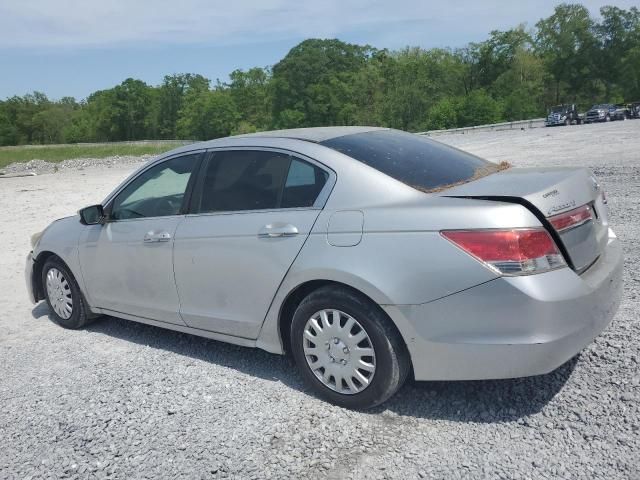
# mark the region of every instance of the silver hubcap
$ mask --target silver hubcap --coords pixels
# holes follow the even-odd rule
[[[68,319],[71,315],[73,310],[73,300],[70,286],[67,280],[59,270],[55,268],[51,268],[48,272],[46,278],[46,284],[47,294],[51,305],[57,315],[64,319]]]
[[[303,345],[305,357],[309,367],[315,375],[324,385],[332,390],[342,394],[354,394],[360,392],[369,386],[374,376],[376,368],[376,361],[373,345],[367,333],[357,320],[344,312],[337,310],[321,310],[313,315],[306,323],[303,335]]]

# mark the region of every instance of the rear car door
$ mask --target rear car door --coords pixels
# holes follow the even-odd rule
[[[109,220],[105,224],[88,226],[80,238],[79,255],[82,271],[91,305],[115,313],[122,313],[155,320],[184,325],[179,315],[179,304],[173,272],[173,239],[177,226],[184,218],[190,185],[195,178],[192,173],[198,168],[202,152],[172,158],[149,167],[128,183],[104,208]]]
[[[174,270],[181,307],[181,315],[186,324],[192,327],[245,338],[256,338],[271,302],[281,282],[306,240],[323,206],[335,178],[334,173],[310,159],[302,159],[284,151],[245,148],[230,150],[217,150],[206,160],[195,188],[191,212],[178,227],[175,237],[174,254]]]

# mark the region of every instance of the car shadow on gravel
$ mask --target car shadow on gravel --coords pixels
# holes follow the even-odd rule
[[[526,423],[526,417],[539,412],[560,392],[572,373],[579,359],[579,354],[549,374],[530,377],[498,380],[435,382],[424,382],[408,381],[401,390],[377,411],[388,409],[399,415],[462,422],[486,423],[518,421],[522,419],[522,423]]]
[[[526,424],[525,417],[538,412],[562,389],[576,365],[579,357],[575,357],[548,375],[515,379],[483,381],[419,382],[409,380],[397,394],[384,404],[367,413],[378,414],[388,410],[398,415],[403,416],[463,422],[490,423],[495,422],[521,421]],[[292,361],[287,357],[271,354],[259,349],[252,349],[113,317],[103,317],[87,326],[84,330],[109,336],[138,344],[172,352],[179,355],[234,369],[245,374],[268,380],[280,382],[291,388],[313,395],[305,386]],[[47,306],[42,302],[31,311],[34,318],[50,317]]]

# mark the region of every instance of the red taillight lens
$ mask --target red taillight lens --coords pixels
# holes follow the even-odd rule
[[[567,212],[553,216],[548,218],[549,222],[552,224],[556,231],[560,232],[580,225],[593,219],[593,211],[589,205],[584,205],[582,206]]]
[[[555,243],[547,231],[542,228],[531,228],[529,229],[490,230],[467,230],[441,231],[442,236],[500,273],[514,275],[546,271],[566,265],[566,264]]]

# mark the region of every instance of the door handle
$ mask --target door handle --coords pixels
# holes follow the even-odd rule
[[[147,232],[143,238],[144,243],[149,243],[168,242],[171,238],[171,233],[164,231],[156,233],[156,232],[151,231]]]
[[[258,238],[271,238],[286,237],[290,237],[298,235],[299,231],[294,225],[288,224],[268,224],[261,228],[258,234]]]

